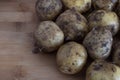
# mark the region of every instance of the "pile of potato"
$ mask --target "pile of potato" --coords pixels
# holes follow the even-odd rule
[[[49,53],[56,51],[57,51],[56,60],[58,68],[62,73],[71,75],[79,73],[85,66],[87,64],[88,64],[89,59],[96,60],[91,63],[91,64],[86,71],[86,80],[120,80],[120,24],[119,20],[120,16],[120,0],[37,0],[35,8],[36,8],[36,12],[41,22],[35,32],[35,39],[40,51],[46,52]]]

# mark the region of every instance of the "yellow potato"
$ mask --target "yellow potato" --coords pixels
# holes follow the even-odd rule
[[[50,52],[54,51],[59,48],[60,44],[61,46],[64,41],[64,35],[60,28],[53,22],[51,21],[44,21],[40,23],[36,31],[35,32],[35,39],[36,39],[39,46],[42,50],[46,52]]]
[[[57,64],[60,71],[65,74],[75,74],[81,71],[81,70],[84,66],[86,62],[87,58],[87,54],[86,50],[82,45],[75,42],[69,42],[67,43],[60,47],[60,48],[57,53]]]
[[[106,61],[101,60],[97,60],[93,62],[88,68],[86,74],[86,80],[120,80],[120,68],[117,66],[111,63],[106,62]]]
[[[80,12],[83,13],[81,12],[85,12],[91,8],[91,0],[62,0],[64,5],[68,8],[70,8],[68,9],[74,8]]]
[[[89,55],[90,55],[91,58],[96,59],[104,59],[108,58],[108,57],[110,54],[112,47],[113,40],[112,35],[110,31],[100,27],[98,27],[94,28],[91,32],[88,33],[83,42],[83,43],[87,50]]]
[[[112,11],[115,6],[117,2],[117,0],[92,0],[93,2],[94,8],[98,10],[98,9],[109,10],[111,11],[111,9]]]
[[[88,27],[86,18],[81,14],[77,11],[73,9],[69,9],[71,10],[67,10],[64,12],[57,18],[56,23],[61,29],[64,33],[65,37],[65,40],[68,41],[72,40],[76,41],[80,41],[84,39],[85,36],[88,32]]]
[[[62,4],[61,0],[37,0],[36,5],[35,9],[36,7],[36,11],[38,15],[40,20],[54,20],[60,13],[62,9]]]
[[[90,29],[91,30],[95,27],[97,26],[105,28],[109,30],[110,30],[113,35],[114,36],[119,30],[119,21],[118,17],[115,12],[108,11],[102,10],[98,10],[93,12],[88,16],[88,20]]]

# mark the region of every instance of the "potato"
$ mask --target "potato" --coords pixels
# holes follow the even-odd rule
[[[110,31],[100,27],[95,27],[92,31],[88,33],[83,42],[84,46],[87,48],[88,54],[92,57],[90,58],[97,59],[106,59],[110,54],[111,49],[112,45],[112,41],[113,41],[112,35]]]
[[[40,20],[54,20],[57,16],[58,15],[59,15],[62,9],[62,5],[61,0],[37,0],[36,5],[36,11],[38,15],[40,18]]]
[[[107,10],[111,10],[109,11],[113,10],[113,9],[115,6],[117,2],[117,0],[93,0],[93,5],[95,9],[100,9]]]
[[[64,35],[60,28],[53,22],[51,21],[44,21],[42,22],[41,22],[39,26],[38,27],[38,28],[35,32],[35,37],[39,46],[43,51],[47,52],[51,52],[59,48],[60,44],[61,46],[64,41]]]
[[[84,16],[83,16],[77,11],[73,9],[69,9],[71,10],[68,10],[63,13],[57,18],[56,22],[58,26],[62,29],[65,35],[65,40],[67,41],[72,40],[74,40],[77,41],[75,40],[79,41],[83,39],[88,32],[88,28],[87,21]]]
[[[105,28],[111,31],[113,36],[114,35],[119,31],[119,20],[117,15],[116,14],[116,13],[109,11],[102,10],[98,10],[98,11],[93,12],[88,16],[88,20],[90,29],[91,30],[94,28],[92,27],[99,26]]]
[[[97,60],[93,62],[88,68],[86,74],[86,80],[120,80],[120,68],[119,67],[115,65],[102,60]]]
[[[81,71],[81,70],[84,66],[86,62],[87,58],[87,54],[86,50],[82,45],[75,42],[69,42],[67,43],[60,47],[60,48],[57,53],[57,64],[60,71],[65,74],[75,74]]]
[[[91,2],[92,4],[91,0],[62,0],[64,5],[65,5],[65,7],[69,9],[74,8],[78,11],[82,13],[85,12],[91,8]]]

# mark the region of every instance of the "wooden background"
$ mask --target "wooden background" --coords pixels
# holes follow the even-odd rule
[[[36,0],[0,0],[0,80],[84,80],[83,76],[85,75],[81,72],[82,75],[78,74],[79,75],[71,76],[65,75],[61,73],[57,70],[55,58],[55,53],[51,54],[43,54],[45,53],[33,54],[32,52],[34,41],[32,36],[32,32],[34,31],[36,27],[39,22],[37,19],[37,18],[34,7],[35,5]]]

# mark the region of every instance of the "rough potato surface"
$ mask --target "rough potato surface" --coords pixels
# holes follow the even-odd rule
[[[113,41],[112,35],[110,31],[103,28],[97,27],[95,28],[90,32],[88,33],[83,42],[84,45],[87,49],[90,56],[94,59],[106,59],[110,54],[111,49],[112,45],[112,41]]]
[[[90,29],[91,31],[94,27],[99,26],[107,29],[111,31],[111,32],[114,36],[119,30],[119,20],[117,15],[116,14],[116,13],[109,11],[102,10],[98,10],[93,12],[88,16],[88,20]]]
[[[60,47],[60,48],[57,53],[57,64],[60,71],[66,74],[75,74],[79,72],[84,66],[86,62],[87,58],[87,53],[85,48],[81,45],[75,42],[69,42],[67,43]]]
[[[59,15],[62,9],[62,5],[61,0],[38,0],[36,4],[36,11],[41,21],[42,20],[53,20],[57,17],[58,13]]]
[[[51,21],[44,21],[42,22],[41,22],[39,26],[38,27],[38,28],[35,33],[35,37],[37,40],[37,42],[42,49],[43,51],[50,52],[55,50],[63,43],[64,39],[64,35],[60,28],[53,22]]]
[[[77,11],[73,9],[69,9],[71,10],[68,10],[63,13],[57,18],[56,22],[58,26],[62,29],[65,35],[65,39],[66,41],[71,40],[76,40],[74,41],[78,40],[79,41],[83,39],[88,32],[88,28],[87,21],[84,16],[83,16]]]
[[[92,4],[91,0],[62,0],[64,5],[68,8],[70,8],[68,9],[74,8],[78,11],[82,13],[85,12],[91,8],[91,2]]]
[[[93,2],[94,8],[98,10],[98,9],[109,10],[111,11],[111,9],[112,11],[115,6],[117,2],[117,0],[92,0]]]
[[[86,80],[120,80],[120,74],[119,76],[120,72],[120,68],[119,67],[115,65],[102,60],[97,60],[93,62],[88,68],[86,74]]]

